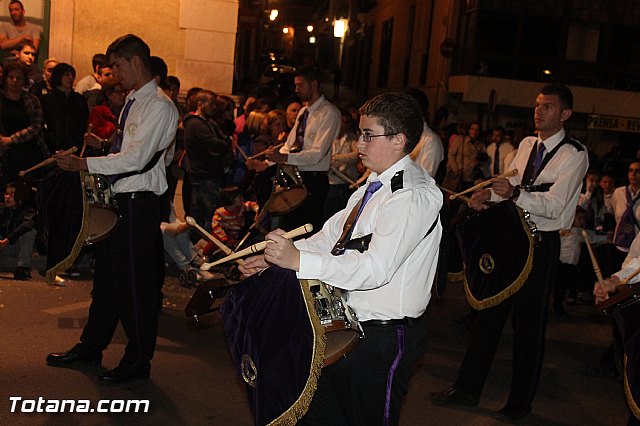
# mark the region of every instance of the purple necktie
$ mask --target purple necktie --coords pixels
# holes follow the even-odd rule
[[[131,98],[127,103],[124,108],[121,116],[116,135],[112,144],[109,150],[109,154],[115,153],[119,153],[121,149],[123,140],[124,125],[125,125],[130,109],[135,99]]]
[[[541,165],[543,160],[544,155],[546,151],[544,143],[540,142],[538,146],[538,150],[537,151],[535,160],[533,164],[533,171],[534,181],[537,176]]]
[[[360,203],[360,206],[352,222],[345,224],[345,230],[348,229],[346,233],[344,232],[334,246],[331,252],[334,256],[342,255],[345,251],[344,247],[346,243],[350,238],[355,225],[364,208],[374,193],[382,187],[382,184],[379,180],[370,182]]]

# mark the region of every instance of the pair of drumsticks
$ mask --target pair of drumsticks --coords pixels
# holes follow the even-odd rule
[[[583,229],[581,233],[585,241],[592,263],[595,274],[599,284],[604,288],[604,280],[597,259],[590,243],[588,233]],[[640,267],[634,271],[627,277],[621,280],[616,286],[620,287],[627,285],[629,281],[640,273]]]
[[[201,265],[200,269],[206,271],[207,271],[214,266],[234,260],[239,264],[242,265],[244,261],[239,258],[264,250],[269,241],[263,241],[253,245],[245,249],[235,252],[199,225],[194,218],[187,216],[186,219],[187,223],[195,228],[199,231],[223,251],[227,256],[219,260]],[[307,224],[281,235],[285,238],[294,238],[308,233],[313,230],[313,226],[311,224]]]

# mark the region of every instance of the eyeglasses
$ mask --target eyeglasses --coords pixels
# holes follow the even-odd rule
[[[627,171],[630,173],[640,173],[640,169],[636,168],[631,168]]]
[[[365,143],[367,143],[371,142],[371,139],[377,137],[383,137],[394,136],[398,134],[398,133],[387,134],[383,134],[373,135],[366,132],[363,132],[359,130],[356,133],[358,141],[361,137]]]

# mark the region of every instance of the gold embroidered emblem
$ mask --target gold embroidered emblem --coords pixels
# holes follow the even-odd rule
[[[136,132],[138,127],[136,123],[133,123],[127,126],[127,131],[130,136],[135,136]]]
[[[256,387],[257,371],[256,367],[252,359],[248,354],[243,354],[241,361],[241,372],[243,380],[250,386],[254,388]]]
[[[493,258],[490,254],[486,253],[480,257],[479,262],[479,267],[482,272],[487,275],[492,273],[495,267],[495,263]]]

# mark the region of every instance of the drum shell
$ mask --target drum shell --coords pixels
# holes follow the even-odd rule
[[[113,233],[118,223],[119,219],[117,204],[111,190],[111,185],[105,176],[97,174],[90,174],[88,173],[84,175],[83,186],[87,201],[89,211],[88,218],[88,233],[85,241],[85,245],[92,245],[105,239]]]
[[[272,193],[267,205],[269,212],[273,215],[280,215],[292,211],[300,205],[306,198],[308,193],[297,167],[285,164],[280,164],[274,178],[274,185]]]

